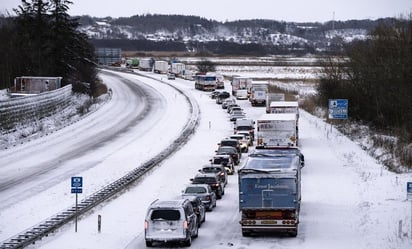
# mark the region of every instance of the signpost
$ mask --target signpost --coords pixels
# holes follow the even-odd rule
[[[329,116],[328,114],[329,119],[347,119],[348,117],[348,100],[346,99],[329,99]]]
[[[407,182],[407,199],[411,201],[411,240],[412,238],[412,182]]]
[[[82,193],[83,179],[82,177],[71,177],[71,193],[75,193],[76,194],[75,213],[76,211],[75,218],[75,232],[77,232],[77,222],[78,214],[77,216],[78,202],[78,194],[81,193]]]

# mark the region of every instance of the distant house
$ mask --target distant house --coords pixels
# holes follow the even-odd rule
[[[14,80],[14,87],[11,89],[12,93],[31,94],[38,94],[44,92],[55,90],[59,88],[61,88],[61,83],[62,77],[48,77],[26,76],[22,76],[20,77],[16,77]]]
[[[95,48],[95,53],[97,61],[98,64],[103,65],[120,65],[121,61],[121,49],[119,48]]]

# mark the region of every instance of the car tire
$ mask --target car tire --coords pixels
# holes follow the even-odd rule
[[[191,246],[192,240],[191,236],[189,236],[189,237],[185,242],[184,240],[184,244],[186,247],[190,247]]]
[[[152,247],[153,245],[151,241],[146,241],[146,247]]]
[[[194,235],[193,234],[193,238],[197,238],[198,236],[198,230],[199,232],[198,227],[197,225],[196,230],[196,231]],[[199,222],[199,224],[200,224],[200,223]]]

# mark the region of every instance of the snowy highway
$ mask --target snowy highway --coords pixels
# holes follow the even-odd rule
[[[0,237],[1,241],[31,226],[74,203],[74,197],[70,192],[70,176],[84,176],[84,192],[80,197],[89,195],[111,181],[120,177],[166,147],[179,133],[188,118],[188,106],[183,96],[166,84],[140,76],[124,73],[104,74],[100,75],[105,83],[114,90],[112,100],[84,119],[51,135],[0,153],[0,183],[6,183],[0,193]],[[266,248],[380,248],[412,248],[411,202],[406,201],[406,182],[412,181],[412,174],[396,174],[389,172],[352,142],[318,118],[302,111],[299,123],[300,141],[306,164],[302,171],[302,199],[299,230],[297,238],[277,236],[242,237],[239,222],[237,187],[237,175],[230,176],[223,198],[218,201],[216,209],[206,214],[206,221],[199,230],[199,237],[193,240],[191,248],[234,248],[239,249]],[[208,163],[221,139],[233,133],[233,127],[226,112],[203,92],[194,89],[194,83],[179,79],[167,81],[164,75],[143,73],[174,85],[198,102],[201,114],[201,119],[198,128],[186,145],[126,191],[80,217],[76,234],[72,222],[28,248],[100,248],[145,248],[143,223],[147,208],[153,200],[176,198],[200,167]],[[255,119],[265,112],[263,107],[251,107],[247,100],[238,101],[249,117]],[[142,100],[141,95],[132,94],[135,83],[143,86],[149,96]],[[25,171],[22,167],[26,165],[38,165],[53,165],[42,169],[39,174],[36,169]],[[60,156],[61,151],[73,151],[80,152],[70,157]],[[97,215],[102,216],[102,232],[97,231]],[[78,127],[91,127],[83,132]],[[144,118],[140,116],[142,112],[147,112]],[[399,220],[404,223],[399,230]],[[89,148],[85,152],[80,148]],[[227,83],[226,90],[231,87]]]

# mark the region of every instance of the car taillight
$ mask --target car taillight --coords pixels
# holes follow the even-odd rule
[[[148,223],[145,219],[144,225],[144,229],[147,230],[148,228]]]
[[[188,227],[188,222],[186,221],[184,221],[184,229],[187,229]]]
[[[211,199],[211,197],[210,196],[206,196],[206,201],[210,201]]]
[[[222,176],[224,176],[224,173],[222,172],[219,174]]]

